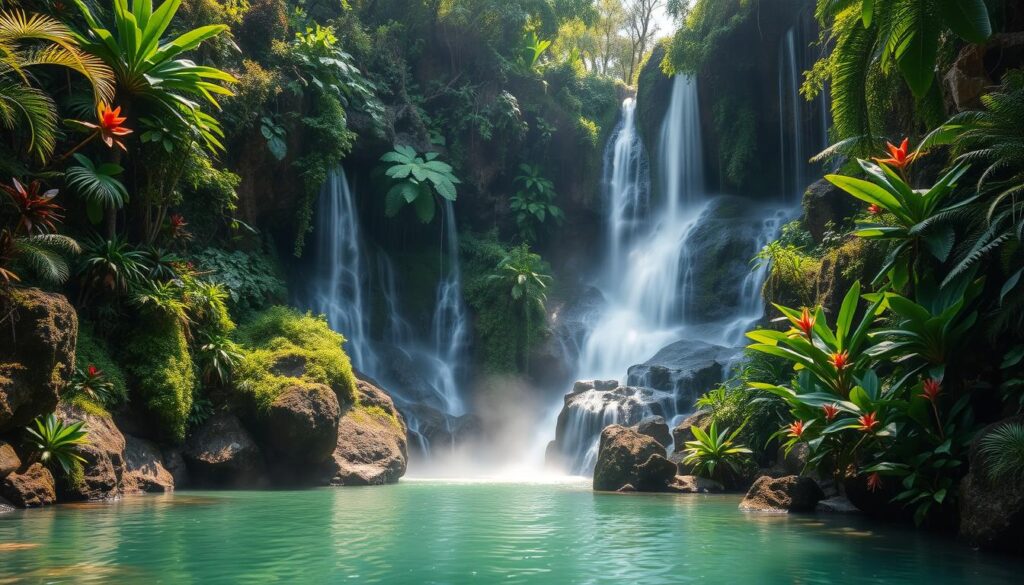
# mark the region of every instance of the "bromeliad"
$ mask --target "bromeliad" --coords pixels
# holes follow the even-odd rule
[[[889,158],[873,158],[877,163],[884,164],[902,171],[918,157],[921,153],[908,153],[909,147],[909,138],[904,138],[899,147],[887,142],[887,149],[889,154]]]

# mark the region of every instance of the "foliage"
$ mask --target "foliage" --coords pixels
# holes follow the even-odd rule
[[[746,388],[745,380],[755,380],[760,379],[754,369],[766,365],[767,360],[761,360],[756,352],[751,352],[745,359],[740,374],[734,379],[721,384],[699,397],[696,403],[698,409],[708,411],[712,420],[721,427],[738,429],[737,440],[750,447],[755,458],[759,461],[772,461],[775,456],[775,444],[771,441],[780,423],[784,420],[785,404],[780,398],[765,392],[757,393]]]
[[[737,438],[743,427],[731,431],[727,428],[719,433],[717,422],[713,420],[707,432],[694,425],[690,429],[696,440],[686,442],[685,446],[683,464],[693,466],[694,473],[703,477],[712,478],[720,477],[721,469],[728,467],[735,473],[740,473],[743,465],[752,453],[750,449],[737,442]]]
[[[66,475],[71,473],[72,469],[85,461],[76,451],[76,447],[88,443],[87,432],[82,421],[66,425],[52,413],[34,420],[35,428],[30,427],[26,429],[32,459],[48,466],[59,465]]]
[[[243,357],[243,353],[236,343],[226,336],[218,334],[213,334],[207,336],[197,352],[197,364],[201,372],[203,382],[208,385],[225,385],[231,381],[234,370]]]
[[[510,208],[514,211],[520,236],[526,242],[536,241],[538,236],[538,230],[544,227],[549,217],[560,225],[564,220],[565,215],[561,208],[554,203],[556,193],[552,182],[541,175],[541,169],[535,165],[521,164],[520,168],[521,174],[516,177],[515,182],[522,187],[510,200]]]
[[[457,193],[455,185],[461,182],[453,175],[451,166],[439,160],[437,152],[427,152],[420,156],[413,147],[398,144],[393,150],[383,155],[379,160],[385,164],[384,174],[391,179],[391,186],[386,195],[385,208],[387,216],[395,216],[405,204],[412,204],[420,220],[424,223],[430,222],[436,213],[435,193],[448,201],[455,201]]]
[[[979,444],[979,453],[985,460],[985,472],[991,481],[1018,481],[1024,478],[1024,424],[1017,422],[1008,422],[1000,425],[985,434]]]
[[[73,192],[86,201],[86,211],[91,222],[96,225],[101,221],[103,208],[121,209],[128,201],[129,195],[127,189],[117,177],[123,173],[124,168],[115,163],[110,162],[97,164],[87,157],[75,152],[74,157],[78,164],[67,169],[65,177],[67,187]]]
[[[265,254],[252,251],[248,252],[237,250],[232,251],[211,247],[194,254],[193,259],[200,271],[207,274],[207,278],[213,279],[226,287],[228,295],[228,303],[233,312],[241,316],[263,309],[273,303],[280,302],[285,298],[286,287],[273,260]]]
[[[111,295],[116,297],[128,293],[131,287],[142,282],[145,268],[143,254],[119,238],[107,239],[94,235],[85,240],[82,255],[79,262],[79,270],[82,280],[82,286],[85,303],[95,295]]]
[[[538,62],[544,53],[551,47],[552,41],[539,38],[536,32],[531,31],[522,42],[521,53],[519,60],[520,66],[525,70],[529,71],[537,67]]]
[[[101,369],[90,363],[84,368],[76,368],[65,392],[71,396],[82,395],[102,405],[107,404],[113,401],[114,386]]]
[[[242,359],[235,369],[236,385],[240,392],[252,399],[258,408],[266,410],[283,390],[292,385],[327,384],[345,401],[356,402],[355,380],[350,361],[343,349],[344,337],[330,329],[324,318],[298,312],[290,308],[277,306],[271,308],[256,316],[238,330],[237,338],[244,348]],[[296,364],[302,366],[297,373]]]
[[[128,390],[124,373],[119,365],[114,359],[106,343],[95,334],[94,328],[91,323],[80,321],[75,353],[75,364],[76,370],[87,369],[91,365],[99,369],[102,373],[104,381],[109,385],[106,398],[102,403],[106,406],[115,406],[126,401],[128,396]]]
[[[63,219],[63,208],[53,201],[58,191],[53,189],[40,193],[41,184],[36,180],[26,186],[12,178],[12,186],[2,185],[3,192],[7,195],[0,210],[13,209],[14,226],[0,226],[0,287],[22,280],[20,274],[34,276],[45,284],[63,284],[70,276],[71,272],[67,258],[81,252],[78,243],[70,237],[55,233],[57,226]]]

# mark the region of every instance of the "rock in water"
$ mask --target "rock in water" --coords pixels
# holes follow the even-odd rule
[[[331,485],[376,485],[396,482],[405,473],[407,465],[407,431],[405,423],[388,394],[381,389],[367,381],[359,379],[357,383],[358,404],[347,405],[339,424],[335,449],[331,459],[325,467]]]
[[[610,425],[602,431],[601,435],[597,461],[593,478],[593,489],[599,491],[616,491],[629,483],[638,490],[653,491],[663,491],[675,476],[676,466],[665,458],[665,449],[657,441],[630,428],[619,425]]]
[[[321,463],[331,456],[337,442],[341,408],[335,392],[324,384],[315,384],[306,386],[294,386],[286,389],[272,404],[267,416],[268,440],[273,450],[295,463]]]
[[[0,480],[21,467],[21,461],[12,446],[4,441],[0,441]]]
[[[56,493],[54,479],[49,470],[39,463],[34,463],[23,473],[11,473],[0,484],[0,496],[16,506],[21,508],[36,507],[52,504],[56,502]]]
[[[780,478],[773,478],[769,476],[762,476],[755,481],[739,506],[740,510],[751,511],[778,512],[813,512],[818,502],[824,498],[824,493],[814,480],[810,478],[792,475]]]
[[[35,289],[13,289],[8,297],[14,302],[11,317],[0,329],[0,433],[28,425],[36,417],[53,412],[57,405],[60,392],[67,382],[72,372],[77,338],[78,322],[75,310],[64,296]]]
[[[192,480],[198,485],[220,487],[260,487],[266,484],[265,464],[262,453],[249,433],[242,425],[238,418],[232,414],[221,412],[212,416],[196,429],[186,443],[183,452]]]
[[[985,458],[980,452],[980,441],[992,431],[1004,424],[1024,424],[1024,416],[1017,416],[986,427],[976,437],[970,451],[969,473],[960,484],[960,535],[973,545],[985,549],[1024,555],[1024,483],[1015,478],[991,478],[987,475]]]
[[[694,426],[706,431],[710,426],[712,416],[710,411],[706,410],[700,410],[689,415],[676,426],[672,432],[674,443],[674,450],[678,453],[685,449],[685,443],[689,441],[696,440],[690,428]]]
[[[73,405],[61,404],[58,410],[58,416],[67,424],[78,421],[84,421],[88,442],[78,447],[77,451],[85,459],[81,480],[76,482],[66,481],[60,482],[61,500],[98,500],[115,498],[122,495],[122,480],[125,469],[124,453],[125,447],[125,438],[109,416],[89,413]]]
[[[724,486],[717,481],[692,475],[677,475],[669,485],[669,491],[681,493],[720,493],[724,492]]]
[[[156,445],[147,440],[125,435],[125,447],[124,456],[126,468],[123,484],[123,493],[164,492],[172,492],[175,487],[175,479],[169,470],[165,467],[162,454]]]
[[[637,432],[652,438],[667,449],[672,445],[672,435],[670,434],[668,425],[662,416],[653,416],[642,419],[636,426]]]

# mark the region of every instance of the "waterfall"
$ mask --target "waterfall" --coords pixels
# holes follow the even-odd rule
[[[632,98],[627,98],[622,105],[621,117],[605,150],[603,183],[607,192],[608,232],[609,249],[607,255],[610,263],[607,268],[610,274],[619,274],[626,262],[625,252],[642,226],[649,203],[649,167],[635,121],[636,101]]]
[[[437,366],[433,373],[433,387],[437,389],[445,405],[444,411],[451,416],[459,416],[465,413],[458,389],[458,383],[464,363],[469,327],[466,310],[462,295],[461,271],[458,258],[459,248],[458,236],[454,216],[454,207],[451,201],[444,200],[442,219],[441,277],[437,288],[435,310],[432,321],[433,359]]]

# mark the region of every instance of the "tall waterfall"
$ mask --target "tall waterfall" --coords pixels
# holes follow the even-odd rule
[[[458,390],[458,382],[464,362],[469,326],[466,309],[462,295],[461,270],[458,257],[459,244],[452,201],[444,200],[442,222],[441,277],[437,288],[435,309],[432,321],[433,354],[432,358],[435,363],[432,386],[437,389],[445,405],[444,411],[451,416],[461,416],[465,411]]]

